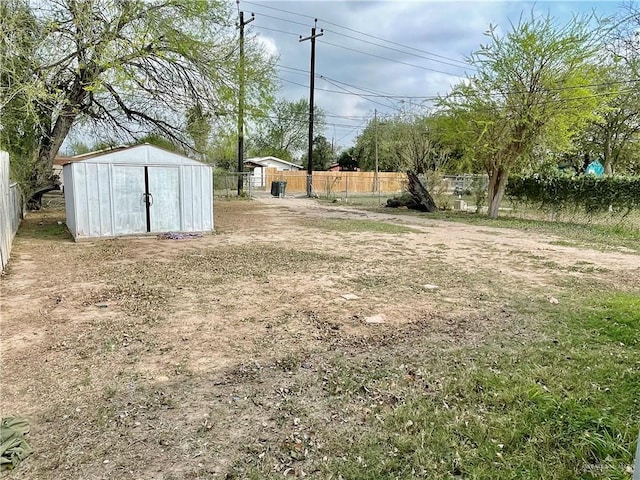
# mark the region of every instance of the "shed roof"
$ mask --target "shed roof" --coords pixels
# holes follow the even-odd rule
[[[202,163],[180,154],[149,144],[143,144],[131,146],[122,146],[111,149],[92,152],[71,157],[56,157],[54,163],[60,165],[77,162],[129,164],[133,163],[138,164],[169,164],[192,165],[206,165]]]

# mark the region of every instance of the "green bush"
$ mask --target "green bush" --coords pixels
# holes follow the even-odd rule
[[[618,212],[629,212],[640,207],[640,177],[597,177],[589,175],[576,177],[564,176],[544,176],[536,174],[530,176],[515,176],[510,179],[505,193],[514,203],[524,203],[559,211],[569,209],[582,209],[588,214],[612,210]]]

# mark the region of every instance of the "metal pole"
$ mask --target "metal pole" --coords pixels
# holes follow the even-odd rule
[[[311,43],[310,80],[310,89],[309,112],[308,157],[307,180],[307,196],[312,197],[312,184],[313,166],[312,162],[313,144],[313,128],[314,106],[314,90],[315,68],[315,39],[323,35],[323,30],[321,29],[319,34],[316,33],[317,18],[314,21],[314,26],[311,30],[311,36],[303,38],[300,36],[299,43],[310,39]]]
[[[238,156],[237,169],[238,173],[237,188],[238,195],[241,195],[243,188],[243,178],[242,173],[244,169],[244,117],[244,60],[244,26],[256,19],[253,13],[250,19],[244,22],[244,11],[239,11],[239,22],[238,27],[240,31],[239,48],[239,84],[238,107]]]
[[[377,113],[377,109],[374,109],[374,121],[375,143],[375,164],[374,187],[374,192],[378,192],[378,172],[379,168],[378,145],[378,130]]]

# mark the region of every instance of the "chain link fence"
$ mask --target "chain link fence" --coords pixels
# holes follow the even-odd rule
[[[252,184],[249,172],[214,172],[213,177],[213,181],[214,197],[237,197],[239,182],[242,187],[241,192],[241,196],[251,198],[255,189]]]
[[[406,175],[402,173],[384,172],[339,172],[323,171],[312,174],[312,195],[316,198],[337,203],[341,202],[356,205],[384,205],[388,199],[400,196],[407,190]],[[242,197],[248,197],[273,192],[272,183],[284,183],[284,196],[305,197],[308,179],[306,172],[273,171],[268,173],[264,179],[258,179],[249,172],[214,172],[214,196],[219,197],[238,197],[238,179],[242,180]],[[461,196],[467,198],[469,204],[481,203],[481,199],[485,194],[488,182],[487,176],[470,174],[445,176],[434,174],[425,177],[426,185],[441,208],[452,208],[455,200]],[[264,185],[260,185],[257,180],[263,181]]]

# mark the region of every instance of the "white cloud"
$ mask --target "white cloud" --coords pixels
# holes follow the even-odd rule
[[[266,53],[271,56],[278,56],[279,52],[276,40],[268,36],[259,34],[255,37],[263,47]]]

